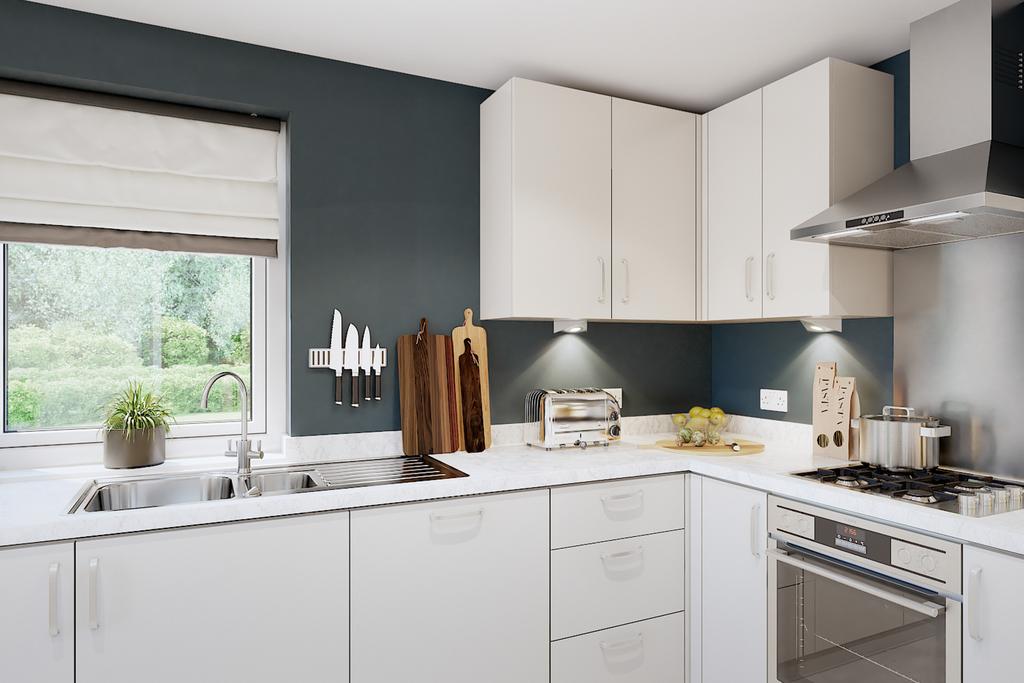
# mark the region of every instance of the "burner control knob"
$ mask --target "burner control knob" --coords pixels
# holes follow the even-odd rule
[[[934,557],[930,554],[924,554],[921,559],[921,566],[923,570],[927,573],[931,573],[935,571],[936,567],[936,561]]]
[[[908,549],[904,547],[899,549],[897,553],[897,560],[900,565],[909,565],[911,560],[910,553]]]

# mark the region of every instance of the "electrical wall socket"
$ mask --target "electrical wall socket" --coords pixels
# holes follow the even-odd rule
[[[762,410],[778,412],[788,412],[788,392],[784,390],[760,389],[760,407]]]
[[[605,388],[604,390],[615,398],[619,405],[620,410],[623,405],[623,392],[622,388]]]

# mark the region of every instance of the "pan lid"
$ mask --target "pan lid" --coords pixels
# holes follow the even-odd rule
[[[860,417],[862,420],[866,420],[890,422],[900,422],[921,424],[923,426],[933,426],[938,424],[938,419],[925,415],[917,415],[915,409],[910,407],[894,406],[884,406],[881,415],[869,415]]]

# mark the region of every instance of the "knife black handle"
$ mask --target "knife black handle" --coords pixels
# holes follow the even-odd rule
[[[376,377],[376,383],[375,400],[381,401],[381,390],[382,386],[381,371],[378,370]]]
[[[335,403],[339,405],[343,405],[342,390],[342,375],[336,375],[335,388]]]
[[[364,376],[364,392],[363,396],[366,401],[372,400],[372,393],[371,389],[372,381],[372,371],[367,371]]]
[[[352,382],[351,407],[359,407],[359,391],[358,382],[359,370],[352,370]]]

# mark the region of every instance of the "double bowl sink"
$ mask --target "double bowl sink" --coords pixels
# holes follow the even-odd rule
[[[119,511],[192,503],[402,483],[418,482],[468,476],[461,472],[427,456],[394,457],[330,462],[258,469],[249,474],[238,474],[223,472],[99,479],[87,483],[73,501],[68,513]]]

